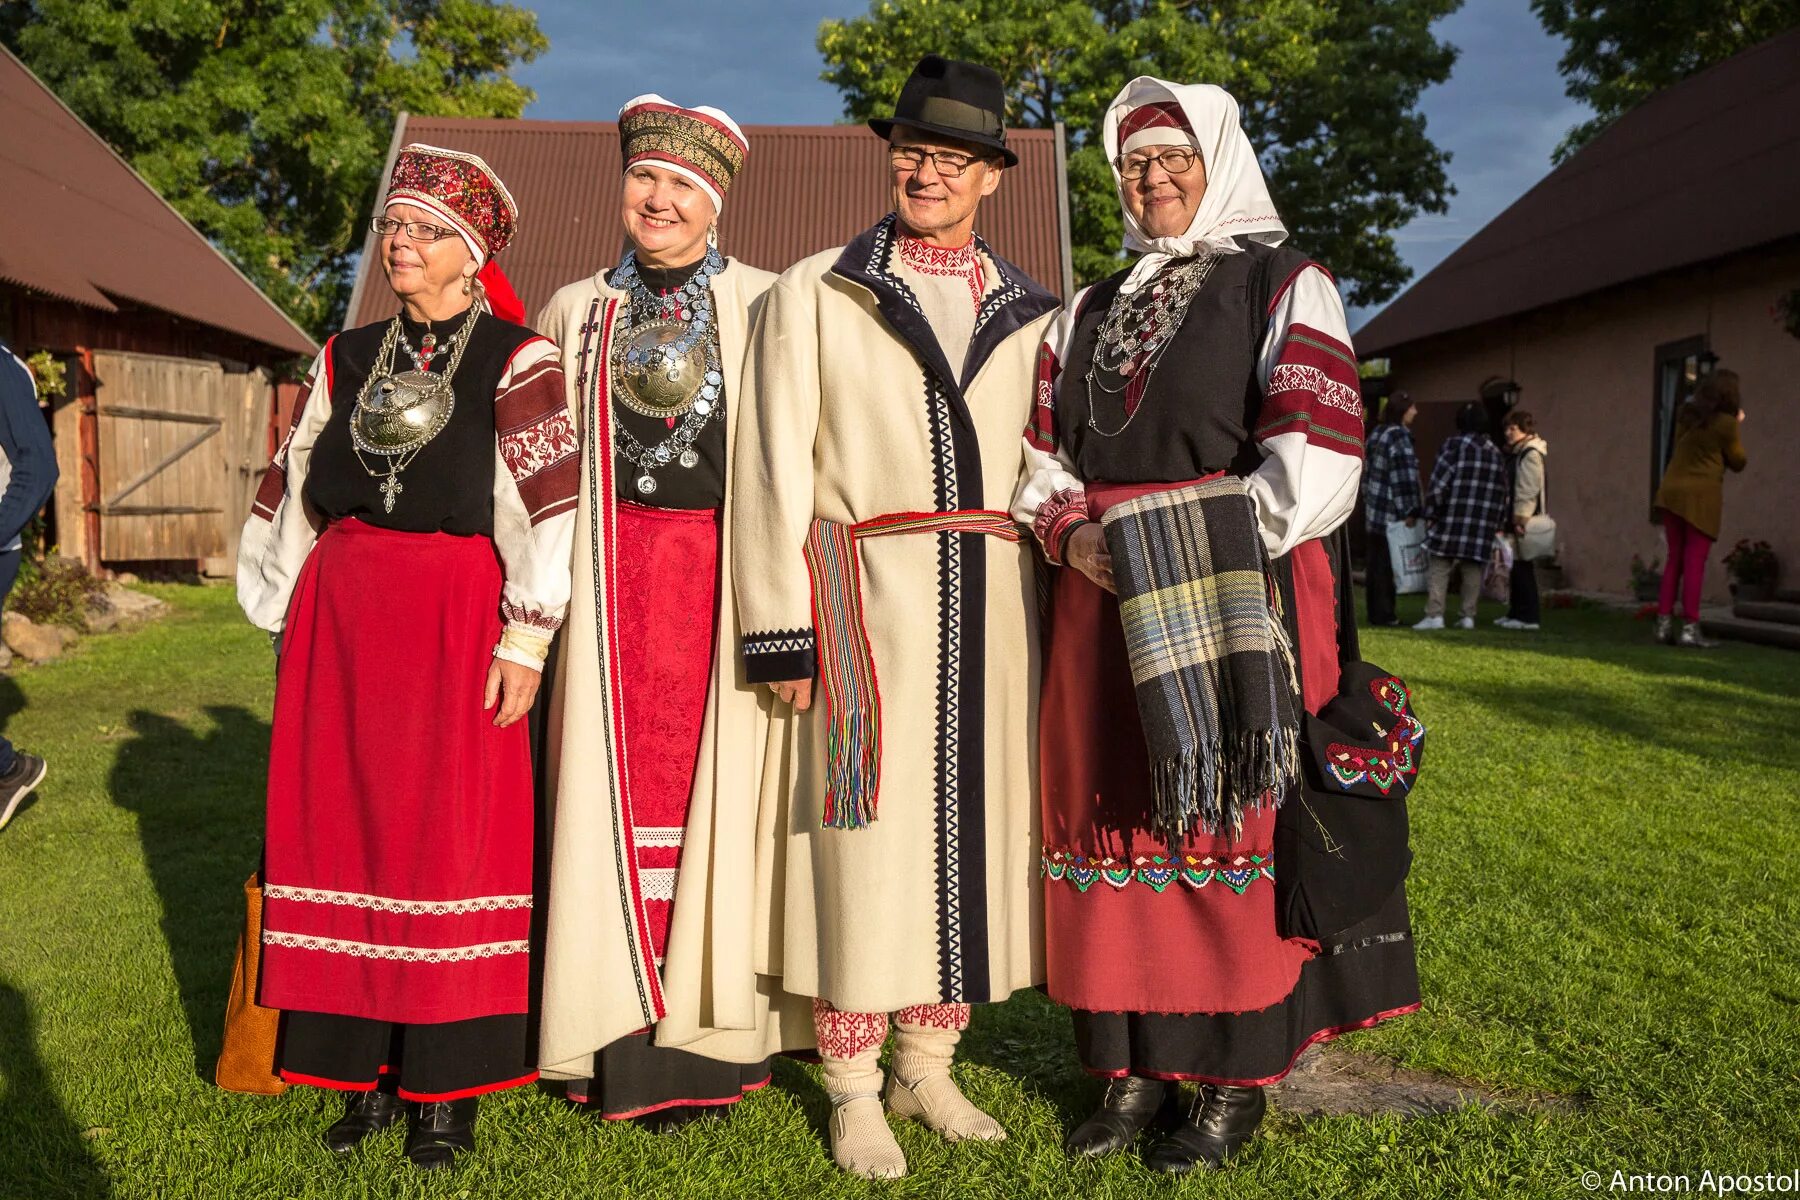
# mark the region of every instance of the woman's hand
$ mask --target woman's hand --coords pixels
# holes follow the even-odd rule
[[[507,660],[496,658],[491,661],[486,681],[483,710],[493,709],[498,701],[500,706],[493,722],[496,727],[504,728],[514,723],[526,714],[534,702],[541,680],[541,672]]]
[[[1078,526],[1068,537],[1064,546],[1064,562],[1077,569],[1095,584],[1114,594],[1117,590],[1112,568],[1112,561],[1107,551],[1103,528],[1099,522],[1089,521]]]
[[[813,686],[812,678],[774,682],[768,685],[777,697],[784,702],[791,703],[797,712],[807,711],[811,705]]]

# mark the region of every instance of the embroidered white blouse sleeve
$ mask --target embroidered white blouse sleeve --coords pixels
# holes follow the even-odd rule
[[[504,573],[501,610],[507,625],[494,657],[541,670],[550,638],[562,624],[570,596],[579,466],[577,432],[568,407],[558,348],[548,338],[534,337],[516,349],[498,385],[495,402],[494,542]]]
[[[330,389],[332,341],[328,340],[306,375],[290,428],[262,479],[241,534],[238,551],[237,592],[239,603],[253,625],[275,634],[281,633],[297,578],[325,522],[305,501],[304,490],[313,446],[332,414]]]
[[[1356,358],[1351,346],[1343,304],[1329,275],[1316,264],[1308,264],[1290,280],[1273,303],[1258,360],[1258,377],[1265,397],[1252,434],[1265,460],[1247,479],[1265,545],[1271,556],[1280,557],[1299,543],[1327,535],[1349,518],[1355,506],[1362,469],[1364,425]]]
[[[1011,516],[1032,529],[1050,562],[1060,564],[1064,545],[1071,531],[1089,518],[1085,489],[1060,433],[1058,410],[1063,362],[1079,314],[1089,290],[1084,288],[1051,325],[1039,353],[1033,413],[1023,437],[1024,475],[1012,503]]]

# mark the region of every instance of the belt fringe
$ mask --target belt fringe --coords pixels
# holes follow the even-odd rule
[[[900,534],[965,533],[995,536],[1012,543],[1022,540],[1019,528],[1006,513],[990,510],[955,510],[946,512],[896,513],[851,525],[815,518],[804,546],[811,580],[819,668],[826,709],[827,787],[822,816],[822,828],[865,829],[876,820],[882,744],[880,698],[877,674],[865,628],[856,543],[865,538]]]

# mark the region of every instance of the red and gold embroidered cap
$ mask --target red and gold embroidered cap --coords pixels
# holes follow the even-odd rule
[[[1161,145],[1197,145],[1193,130],[1180,106],[1172,102],[1153,102],[1140,105],[1133,109],[1121,120],[1118,134],[1120,142],[1119,154],[1124,155],[1142,147]]]
[[[503,183],[483,159],[476,155],[413,142],[402,149],[397,157],[385,205],[408,204],[430,210],[461,235],[477,263],[483,264],[506,247],[515,235],[519,209]]]
[[[631,99],[620,111],[618,121],[625,170],[643,161],[682,175],[699,185],[714,202],[715,212],[722,211],[723,196],[748,155],[748,141],[738,124],[722,110],[706,106],[686,109],[652,93]]]

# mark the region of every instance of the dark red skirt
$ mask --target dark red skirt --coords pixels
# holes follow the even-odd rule
[[[618,505],[619,652],[624,681],[624,737],[629,750],[629,792],[640,875],[654,955],[660,964],[664,954],[713,664],[719,563],[719,509],[663,509],[622,502]]]
[[[1274,917],[1274,808],[1247,814],[1241,836],[1196,834],[1180,847],[1170,847],[1151,831],[1151,780],[1117,599],[1071,567],[1056,572],[1040,721],[1047,983],[1051,997],[1076,1009],[1160,1013],[1237,1013],[1263,1009],[1288,997],[1316,946],[1277,936]],[[1329,568],[1296,573],[1296,603],[1299,628],[1309,704],[1315,707],[1336,689],[1336,657],[1316,646],[1320,632],[1335,635],[1335,625],[1316,610],[1333,608]],[[1096,519],[1111,505],[1136,494],[1183,485],[1091,485],[1088,489],[1089,510]]]
[[[416,1024],[525,1012],[532,880],[533,802],[525,722],[498,730],[481,704],[493,648],[500,634],[501,569],[489,538],[396,532],[345,519],[326,529],[302,569],[288,614],[276,694],[268,792],[261,1002],[271,1007]]]

